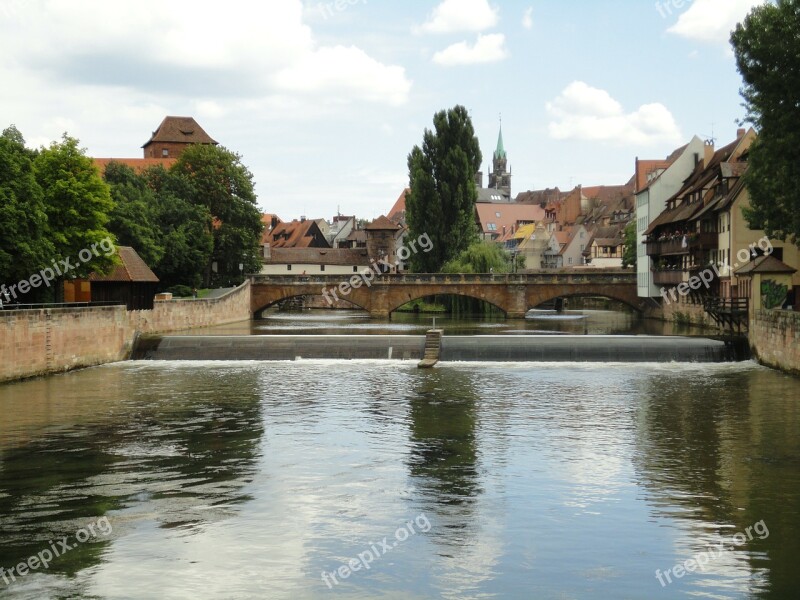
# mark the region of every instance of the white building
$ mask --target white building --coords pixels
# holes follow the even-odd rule
[[[645,232],[651,224],[665,209],[667,200],[677,193],[693,171],[698,162],[704,160],[707,149],[705,143],[696,135],[689,144],[677,150],[665,160],[636,160],[636,173],[637,271],[637,291],[639,297],[658,297],[660,293],[659,288],[654,284],[651,269],[651,262],[647,254],[645,242]]]

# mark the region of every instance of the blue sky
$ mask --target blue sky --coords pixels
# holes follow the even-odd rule
[[[330,217],[338,211],[370,219],[388,211],[407,181],[406,156],[438,110],[463,103],[471,112],[487,165],[495,145],[501,112],[514,193],[543,187],[624,183],[633,173],[635,158],[662,158],[696,134],[723,144],[734,139],[738,120],[744,116],[739,93],[741,82],[727,41],[729,30],[762,0],[672,0],[558,1],[424,0],[398,3],[387,0],[284,0],[208,2],[202,1],[1,0],[0,11],[0,99],[0,128],[14,122],[34,147],[58,138],[64,130],[79,138],[91,156],[139,157],[142,145],[165,115],[193,115],[215,140],[240,153],[255,177],[261,207],[284,218]]]

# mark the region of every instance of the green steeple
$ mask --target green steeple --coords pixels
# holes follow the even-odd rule
[[[504,145],[502,131],[502,126],[501,124],[498,138],[497,147],[494,153],[494,159],[506,159],[506,152],[504,148]]]

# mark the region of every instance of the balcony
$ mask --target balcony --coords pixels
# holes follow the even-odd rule
[[[709,250],[718,248],[718,234],[713,232],[705,232],[701,233],[689,234],[685,236],[676,236],[669,239],[650,241],[646,242],[648,256],[683,255],[689,254],[694,250]]]
[[[684,281],[684,272],[680,270],[665,270],[659,271],[653,271],[653,280],[656,285],[669,286],[674,286],[678,285]]]

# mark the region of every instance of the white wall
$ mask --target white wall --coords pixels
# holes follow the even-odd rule
[[[354,271],[354,266],[326,265],[323,270],[321,265],[317,264],[292,264],[290,271],[287,264],[268,264],[262,266],[261,275],[287,275],[296,276],[304,274],[309,275],[350,275],[365,270],[370,267],[366,264],[358,265],[354,265],[358,268]]]
[[[697,154],[702,161],[704,156],[704,142],[699,137],[695,136],[678,159],[658,178],[644,191],[637,195],[637,291],[639,297],[655,297],[660,296],[660,290],[653,282],[650,260],[646,253],[646,247],[644,243],[644,232],[650,225],[664,210],[666,206],[666,201],[678,192],[695,167]]]

